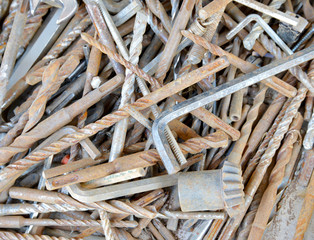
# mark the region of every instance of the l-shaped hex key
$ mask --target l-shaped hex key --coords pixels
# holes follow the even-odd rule
[[[247,87],[259,82],[262,80],[305,62],[314,58],[314,44],[308,48],[286,57],[275,61],[263,67],[221,85],[178,104],[161,113],[159,117],[155,120],[152,128],[152,132],[155,145],[165,167],[170,175],[177,172],[172,165],[170,164],[176,160],[165,135],[165,128],[169,122],[179,117],[205,105],[214,101],[216,101],[228,95]]]

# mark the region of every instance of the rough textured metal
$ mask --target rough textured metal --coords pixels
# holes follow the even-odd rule
[[[46,148],[28,156],[24,160],[20,160],[14,163],[14,165],[9,165],[6,171],[3,170],[0,174],[3,174],[4,179],[9,179],[7,174],[11,175],[11,177],[19,175],[31,166],[44,159],[52,154],[55,154],[72,145],[77,143],[83,139],[91,136],[101,130],[111,126],[117,122],[129,116],[129,114],[121,109],[119,110],[103,117],[103,118],[86,126],[75,134],[69,135],[52,144]],[[155,91],[148,95],[139,99],[131,105],[138,111],[142,110],[181,90],[222,69],[223,69],[226,63],[225,59],[221,58],[207,65],[195,70]],[[28,134],[22,135],[18,138],[8,147],[0,149],[1,160],[5,161],[7,160],[16,153],[23,151],[30,145],[38,140],[38,134],[37,130],[33,129]],[[116,80],[112,83],[109,81],[104,84],[101,92],[98,88],[99,93],[109,91],[116,88]],[[79,104],[85,103],[82,97],[82,102],[78,101],[74,103],[75,107],[72,111],[74,112],[78,110]],[[114,84],[115,87],[110,86],[109,89],[105,88],[108,84]],[[26,135],[33,136],[32,138],[26,137]],[[118,82],[121,83],[121,79],[118,78]],[[7,184],[3,181],[3,187]],[[39,131],[40,135],[39,136],[43,135],[41,131]],[[30,140],[26,141],[25,142],[25,137]],[[9,168],[14,169],[12,172]],[[67,119],[67,122],[72,119]],[[46,127],[44,127],[44,128],[46,132]],[[34,132],[37,132],[34,136]]]
[[[243,43],[246,49],[251,50],[253,47],[255,43],[256,39],[258,39],[260,35],[261,34],[265,31],[264,30],[261,26],[256,23],[255,23],[250,32],[249,35],[247,35],[243,41]],[[269,3],[269,7],[271,7],[275,9],[279,9],[281,6],[283,4],[287,1],[285,0],[272,0],[270,4]],[[268,23],[270,22],[271,18],[269,15],[263,14],[262,17],[265,22]]]
[[[103,210],[100,210],[98,211],[101,219],[101,225],[104,231],[104,234],[106,238],[106,240],[108,239],[109,240],[114,240],[115,238],[114,239],[113,229],[111,228],[111,224],[109,219],[108,214],[107,212]]]
[[[161,212],[157,212],[155,208],[149,206],[145,207],[141,206],[136,203],[131,203],[127,201],[116,200],[112,200],[108,202],[103,201],[92,203],[82,203],[66,195],[60,193],[44,191],[32,189],[26,189],[26,191],[32,191],[32,196],[20,195],[19,190],[15,189],[16,190],[11,189],[11,196],[16,194],[25,199],[35,199],[40,201],[44,201],[47,203],[29,204],[16,204],[2,205],[0,206],[2,215],[14,215],[27,214],[31,212],[56,212],[79,211],[94,210],[92,209],[108,211],[109,213],[122,214],[126,216],[131,215],[141,218],[179,218],[189,218],[197,216],[200,218],[216,218],[220,219],[224,217],[224,214],[214,212],[204,213],[187,214],[178,212],[171,212],[167,211]]]
[[[174,23],[166,45],[161,56],[161,58],[157,68],[155,76],[157,80],[161,83],[162,83],[170,67],[174,57],[175,57],[177,48],[178,47],[182,37],[180,31],[180,30],[185,28],[189,19],[189,17],[193,9],[195,4],[195,0],[184,0],[181,5],[181,7],[176,18]]]
[[[309,150],[313,148],[314,140],[314,113],[313,113],[311,118],[308,124],[308,128],[305,136],[304,139],[303,145],[305,149]]]
[[[85,45],[85,41],[81,39],[75,43],[75,45],[66,55],[59,58],[57,60],[61,62],[62,66],[59,73],[59,78],[64,80],[66,78],[79,66],[80,60],[84,58],[84,54],[83,47]],[[44,66],[37,68],[37,67],[26,76],[26,82],[31,85],[33,85],[41,81],[42,79],[42,75],[46,68],[46,66]],[[90,34],[94,34],[94,28],[90,28],[87,32]]]
[[[290,128],[286,135],[285,139],[277,155],[277,160],[275,165],[270,174],[269,179],[269,183],[264,193],[257,211],[248,239],[261,239],[265,230],[271,211],[276,200],[277,190],[284,177],[285,173],[285,167],[288,163],[291,157],[292,152],[293,148],[293,144],[301,137],[300,133],[300,129],[303,122],[303,118],[299,112],[291,124]]]
[[[314,176],[313,173],[309,183],[304,200],[300,213],[296,227],[296,231],[294,235],[294,239],[299,240],[304,239],[304,235],[310,223],[311,217],[314,210],[314,203],[313,205],[314,199],[313,193],[314,187]]]
[[[253,64],[243,60],[241,58],[237,57],[234,55],[223,50],[223,49],[216,45],[210,43],[203,38],[187,31],[182,31],[182,34],[190,39],[194,42],[201,45],[205,48],[207,49],[214,54],[219,56],[223,56],[223,55],[227,56],[227,57],[231,64],[235,66],[245,73],[248,73],[254,70],[258,69],[258,67]],[[296,91],[295,88],[281,80],[273,76],[272,76],[268,79],[266,79],[261,82],[270,87],[271,87],[282,94],[289,97],[295,96]]]
[[[244,199],[243,198],[244,195],[241,175],[241,171],[237,165],[227,161],[221,170],[215,170],[200,172],[191,172],[183,174],[179,177],[178,184],[178,190],[181,209],[186,212],[193,211],[197,211],[226,209],[229,215],[233,216],[235,212],[231,211],[231,208],[243,204]],[[194,189],[197,184],[198,188]],[[194,194],[190,194],[192,190]]]
[[[262,85],[260,88],[260,90],[255,97],[254,100],[253,104],[248,113],[246,121],[243,125],[241,129],[241,135],[240,139],[236,142],[231,152],[228,157],[229,161],[230,161],[236,164],[240,165],[242,156],[248,140],[251,134],[253,125],[258,116],[260,108],[260,107],[263,103],[264,102],[267,89],[267,87]]]
[[[0,106],[2,106],[7,90],[7,86],[14,67],[19,47],[22,40],[23,31],[26,23],[27,15],[27,11],[28,1],[24,0],[20,4],[15,16],[12,27],[4,54],[3,58],[1,62],[0,73]]]
[[[40,220],[38,219],[25,218],[21,216],[8,216],[4,217],[0,217],[1,221],[0,224],[1,228],[21,228],[24,226],[30,225],[43,226],[70,226],[91,227],[97,227],[101,226],[101,221],[97,220],[87,219],[89,220],[71,219],[45,219],[41,218]],[[113,226],[118,227],[136,227],[137,223],[134,221],[112,221]]]
[[[244,184],[246,184],[258,163],[261,157],[264,153],[269,145],[269,143],[272,137],[283,117],[288,107],[291,102],[291,99],[288,99],[280,111],[271,127],[268,131],[262,142],[260,143],[257,151],[254,156],[250,159],[246,168],[243,175],[243,180]]]
[[[68,185],[76,183],[89,181],[98,178],[107,176],[111,174],[136,168],[142,167],[146,167],[154,165],[159,161],[160,161],[160,157],[155,149],[151,149],[146,151],[137,153],[130,155],[118,158],[114,161],[93,167],[85,169],[62,176],[56,177],[57,178],[48,179],[47,186],[51,189],[59,188]],[[227,144],[228,138],[226,134],[221,131],[217,131],[204,137],[193,138],[186,141],[180,144],[179,145],[183,153],[190,153],[195,154],[200,152],[206,148],[225,146]],[[96,191],[100,194],[104,194],[104,192]],[[90,196],[90,193],[85,195]],[[114,190],[113,193],[117,193]]]
[[[91,22],[90,18],[87,15],[87,13],[84,7],[80,7],[78,11],[74,17],[68,25],[68,26],[64,31],[64,32],[59,38],[54,45],[49,51],[43,58],[42,60],[38,62],[35,66],[42,66],[48,62],[60,56],[60,54],[64,52],[80,35],[88,26],[90,26]]]
[[[245,189],[245,203],[242,212],[237,216],[228,220],[220,237],[220,239],[228,239],[234,235],[238,228],[248,208],[249,207],[267,169],[271,163],[272,159],[280,145],[283,138],[287,131],[301,104],[305,98],[308,90],[303,86],[298,89],[297,94],[292,100],[286,111],[284,116],[278,126],[272,138],[269,143],[268,147],[265,152],[262,156],[260,161]]]
[[[142,44],[143,36],[145,32],[147,23],[145,13],[139,10],[136,15],[134,27],[133,32],[133,37],[130,48],[129,55],[130,55],[129,60],[132,64],[137,65],[139,60],[139,57],[142,51]],[[124,119],[124,120],[117,123],[113,136],[111,149],[110,154],[109,161],[113,160],[121,155],[123,151],[126,135],[128,124],[128,119]],[[122,87],[121,96],[121,100],[119,108],[123,107],[128,103],[129,103],[134,93],[135,75],[133,72],[127,69],[125,73],[126,76]]]
[[[0,237],[4,240],[84,240],[81,238],[75,238],[57,237],[45,235],[33,235],[25,233],[20,233],[4,231],[0,231]]]
[[[277,73],[289,68],[293,65],[298,65],[295,58],[292,60],[288,57],[286,61],[276,60],[279,62],[273,62],[262,68],[256,70],[234,80],[221,85],[204,93],[198,95],[185,101],[185,102],[178,104],[166,111],[161,114],[159,118],[154,121],[153,128],[153,136],[155,143],[157,149],[161,157],[166,168],[169,173],[175,173],[180,169],[172,152],[170,147],[164,134],[164,129],[168,122],[193,110],[228,95],[248,86],[249,86]],[[309,55],[314,54],[308,47]],[[300,60],[303,61],[307,61],[301,57]],[[307,60],[311,59],[310,55]]]
[[[111,58],[118,62],[134,73],[138,76],[144,79],[151,84],[155,86],[160,86],[160,84],[156,79],[152,77],[141,69],[135,65],[126,60],[118,54],[113,52],[108,48],[105,46],[101,44],[96,40],[89,36],[88,34],[82,33],[82,39],[84,40],[93,46],[97,47],[100,50]]]
[[[161,21],[163,25],[169,34],[171,31],[171,22],[169,16],[168,16],[164,7],[159,0],[146,0],[147,5],[150,9]]]
[[[60,60],[59,62],[58,60],[54,62],[49,64],[43,74],[42,85],[42,86],[39,91],[28,112],[28,116],[29,120],[24,128],[24,132],[26,132],[30,129],[40,120],[43,115],[45,111],[46,104],[50,97],[58,90],[65,78],[61,78],[57,75],[59,75],[60,67]]]
[[[313,93],[314,91],[313,81],[311,81],[307,75],[299,66],[294,66],[296,67],[289,68],[289,72],[294,76],[301,82]],[[261,34],[260,38],[261,42],[266,49],[278,59],[279,59],[283,57],[287,55],[281,51],[279,47],[277,47],[275,43],[263,34]]]

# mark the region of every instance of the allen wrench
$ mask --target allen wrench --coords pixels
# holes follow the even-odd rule
[[[288,55],[292,55],[294,53],[269,26],[261,17],[255,14],[252,14],[248,16],[243,20],[232,30],[229,33],[226,37],[228,38],[226,39],[230,39],[249,23],[254,20],[258,22],[269,35],[275,43],[279,46],[280,46],[283,51]],[[310,92],[314,93],[314,88],[312,83],[308,80],[300,78],[297,77],[299,81],[301,81],[304,86],[308,88]]]
[[[226,35],[226,37],[229,41],[232,38],[241,30],[251,22],[254,21],[256,21],[273,40],[283,49],[285,53],[289,55],[293,54],[293,52],[291,50],[283,41],[272,29],[259,15],[255,14],[251,14],[244,19],[232,30]]]
[[[165,134],[165,128],[169,122],[179,117],[205,105],[218,100],[228,95],[259,82],[262,80],[305,62],[314,58],[314,44],[308,48],[286,57],[275,61],[263,67],[228,82],[180,103],[163,112],[159,116],[154,122],[152,129],[153,138],[157,150],[167,170],[168,169],[174,169],[171,163],[176,161],[175,157],[171,150]],[[167,171],[170,175],[178,171]]]

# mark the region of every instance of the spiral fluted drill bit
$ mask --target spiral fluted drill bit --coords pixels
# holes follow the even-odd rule
[[[9,36],[10,32],[12,28],[13,23],[16,12],[18,9],[19,4],[18,0],[14,0],[10,5],[8,16],[5,18],[3,23],[0,35],[0,47],[1,57],[4,52]]]
[[[34,235],[25,233],[21,233],[4,231],[0,231],[0,236],[2,240],[84,240],[81,238],[73,238],[57,237],[45,235]]]
[[[83,40],[87,42],[91,45],[96,47],[104,53],[108,55],[108,57],[114,59],[114,61],[118,62],[125,67],[134,73],[138,76],[144,79],[151,84],[155,86],[161,86],[159,82],[154,78],[152,77],[137,66],[124,59],[122,56],[113,52],[108,48],[100,43],[89,35],[85,33],[81,34]]]
[[[254,170],[260,159],[266,150],[271,139],[283,117],[290,103],[291,103],[291,99],[288,99],[285,103],[281,110],[274,121],[274,122],[261,143],[260,144],[258,149],[253,158],[249,161],[247,166],[243,174],[243,179],[244,185],[249,179],[249,178]]]
[[[275,58],[279,59],[285,57],[286,55],[280,48],[276,46],[275,42],[271,40],[266,36],[263,34],[260,35],[260,40],[262,44]],[[294,76],[310,90],[310,92],[314,93],[314,89],[313,82],[301,68],[300,66],[296,66],[289,69],[289,72]]]
[[[23,34],[21,45],[18,52],[17,58],[19,58],[24,52],[26,48],[30,42],[41,25],[43,20],[43,19],[48,12],[48,11],[51,7],[50,5],[44,4],[40,4],[42,5],[38,6],[33,16],[29,11]]]
[[[169,35],[165,28],[163,26],[158,20],[157,18],[152,12],[149,8],[145,7],[142,9],[145,11],[147,19],[147,23],[149,24],[151,28],[154,32],[165,45],[168,39]]]
[[[265,99],[266,92],[268,88],[264,85],[261,85],[261,88],[257,95],[255,96],[253,104],[248,113],[246,121],[242,127],[241,130],[241,136],[240,138],[235,144],[232,151],[228,157],[229,161],[234,162],[232,163],[240,164],[241,158],[245,147],[251,133],[253,125],[258,116],[260,107],[263,103]]]
[[[7,86],[15,65],[18,51],[20,44],[22,41],[22,37],[24,29],[27,20],[27,16],[28,0],[22,0],[20,3],[15,15],[11,31],[10,30],[9,38],[6,45],[3,57],[1,62],[0,73],[0,107],[2,107],[5,98],[7,93]]]
[[[150,10],[160,19],[163,25],[169,34],[171,31],[171,22],[168,15],[165,10],[163,5],[162,4],[159,0],[146,0],[147,5]]]
[[[12,197],[12,191],[19,195],[19,191],[30,191],[31,194],[33,194],[32,199],[38,199],[38,195],[49,196],[46,200],[50,203],[23,204],[0,205],[1,211],[1,215],[12,215],[27,214],[33,212],[45,213],[46,212],[59,212],[76,211],[99,210],[103,210],[112,213],[120,214],[133,215],[143,218],[148,218],[165,217],[163,214],[150,210],[146,207],[142,207],[134,203],[126,202],[119,200],[113,200],[106,202],[105,201],[90,203],[86,203],[80,202],[67,195],[61,193],[44,191],[32,189],[33,190],[21,188],[21,190],[14,188],[12,189],[10,194]]]
[[[270,171],[267,171],[256,193],[248,210],[237,232],[237,237],[236,235],[237,240],[247,240],[258,208],[262,197],[265,190],[267,186],[269,177]]]
[[[51,155],[53,155],[79,142],[84,139],[93,135],[100,131],[113,125],[124,118],[129,117],[129,113],[122,108],[105,116],[94,123],[88,124],[88,125],[72,134],[67,135],[39,151],[36,151],[22,159],[17,161],[13,164],[9,165],[0,172],[0,191],[2,186],[2,191],[5,187],[5,186],[31,166]],[[168,84],[162,88],[157,90],[129,105],[136,110],[140,111],[145,109],[167,97],[174,94],[178,91],[185,88],[194,82],[197,81],[226,67],[229,64],[225,58],[219,58],[213,62],[193,71],[186,75]],[[41,134],[41,130],[38,132],[35,128],[29,132],[17,138],[10,146],[0,149],[0,153],[1,157],[0,160],[2,164],[8,161],[14,154],[27,150],[32,144],[40,139]],[[176,88],[173,87],[174,84]]]
[[[289,161],[290,160],[293,148],[293,144],[301,138],[300,132],[299,132],[303,122],[303,118],[299,112],[295,119],[292,123],[290,129],[286,135],[286,137],[278,153],[276,163],[270,174],[269,179],[269,183],[264,193],[262,198],[254,220],[248,239],[257,239],[255,240],[261,239],[264,232],[266,228],[271,211],[275,203],[277,195],[277,190],[284,177],[285,173],[285,168]]]
[[[49,99],[59,88],[64,80],[64,78],[59,78],[58,74],[60,69],[60,60],[59,62],[58,60],[54,62],[49,64],[43,74],[42,85],[41,89],[40,89],[36,98],[32,104],[28,112],[29,118],[29,120],[26,125],[24,129],[24,132],[26,132],[30,129],[40,120],[43,115],[45,110],[46,104]]]
[[[54,59],[58,58],[80,35],[83,31],[84,31],[91,25],[91,21],[88,15],[84,5],[82,5],[68,25],[67,29],[66,29],[64,34],[62,34],[56,42],[45,56],[37,63],[35,65],[31,70],[30,72],[31,72],[43,66],[47,63]]]
[[[60,70],[59,77],[60,78],[64,80],[66,78],[72,73],[79,64],[80,60],[84,58],[84,54],[83,47],[85,45],[85,41],[81,39],[80,38],[75,44],[71,50],[66,55],[59,58],[57,59],[63,64]],[[31,85],[34,85],[42,80],[42,75],[46,68],[46,66],[42,66],[42,67],[35,69],[28,74],[26,76],[26,82]],[[90,34],[94,34],[95,29],[94,28],[90,28],[87,32]]]
[[[244,45],[246,49],[251,50],[253,47],[255,43],[255,42],[258,38],[264,31],[264,29],[257,23],[255,23],[252,29],[248,35],[247,35],[243,41],[243,45]],[[281,6],[283,4],[287,1],[285,0],[272,0],[272,1],[269,5],[269,6],[274,8],[275,9],[279,9]],[[272,18],[268,15],[264,14],[262,16],[263,20],[267,23],[269,23]]]
[[[4,217],[0,217],[0,224],[1,228],[21,228],[25,226],[31,225],[38,226],[54,226],[87,227],[99,227],[101,226],[101,222],[100,220],[84,219],[85,220],[77,219],[42,219],[44,218],[39,219],[25,218],[21,216],[8,216]],[[128,227],[126,228],[132,227],[130,228],[138,226],[137,222],[133,221],[118,221],[114,220],[111,222],[114,227]]]
[[[132,64],[137,65],[139,60],[139,57],[142,51],[142,44],[143,36],[145,32],[147,23],[145,13],[142,11],[138,11],[136,15],[135,22],[133,30],[133,38],[130,47],[129,56],[129,60]],[[118,157],[122,154],[126,136],[128,124],[128,119],[124,119],[116,124],[113,136],[111,149],[110,154],[109,161],[111,161]],[[122,88],[121,95],[121,100],[119,108],[121,108],[129,103],[134,93],[135,75],[133,72],[126,68],[125,76],[126,75]]]
[[[113,229],[112,229],[108,214],[107,212],[103,210],[100,210],[98,211],[100,216],[101,221],[101,225],[104,231],[104,234],[106,238],[106,240],[112,240],[116,239],[114,237]]]
[[[298,90],[297,95],[293,98],[286,111],[284,116],[278,126],[273,136],[268,145],[268,147],[265,152],[262,156],[260,161],[245,189],[245,197],[246,201],[243,207],[243,211],[237,216],[228,220],[220,237],[220,239],[229,239],[234,235],[243,219],[247,210],[248,209],[259,186],[267,169],[271,163],[274,156],[278,148],[280,147],[282,139],[287,132],[291,123],[293,119],[296,115],[301,104],[305,98],[308,90],[306,87],[302,86]]]
[[[22,40],[19,52],[18,53],[18,58],[23,52],[23,51],[27,46],[34,35],[41,25],[43,18],[48,12],[51,6],[46,4],[43,4],[38,7],[33,16],[29,11],[28,14],[26,24],[24,29],[23,34]],[[12,28],[13,22],[14,17],[17,9],[18,4],[15,1],[11,3],[10,12],[8,16],[4,21],[3,30],[0,35],[0,55],[2,56],[5,50],[6,44],[9,37],[9,34]]]

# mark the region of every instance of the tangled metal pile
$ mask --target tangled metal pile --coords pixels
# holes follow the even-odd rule
[[[144,0],[1,0],[0,5],[0,17],[2,26],[0,34],[0,104],[1,108],[0,143],[0,239],[10,240],[31,239],[96,239],[190,240],[229,239],[310,239],[313,234],[314,224],[311,220],[314,207],[314,149],[314,6],[309,0]]]

